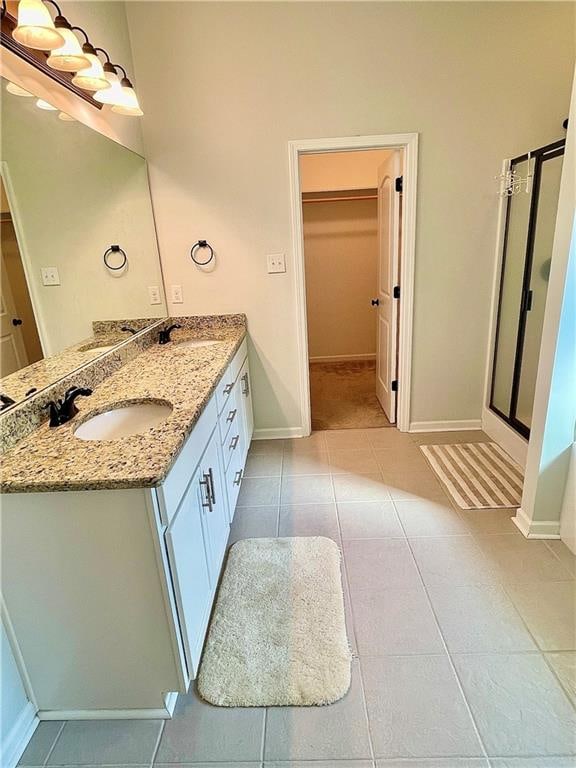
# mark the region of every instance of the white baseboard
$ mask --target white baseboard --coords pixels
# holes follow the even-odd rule
[[[20,714],[17,720],[1,745],[0,750],[1,765],[5,768],[15,768],[26,748],[39,722],[32,703],[28,702]]]
[[[302,427],[293,427],[291,428],[273,428],[255,429],[253,435],[253,440],[299,438],[307,435]]]
[[[481,420],[475,420],[434,421],[422,422],[410,422],[409,432],[413,433],[424,432],[462,431],[471,430],[482,430],[482,425]]]
[[[521,467],[525,469],[528,445],[528,441],[520,435],[496,414],[488,408],[483,408],[482,417],[482,427],[486,434],[511,456]]]
[[[512,520],[526,538],[531,539],[560,539],[560,521],[531,521],[522,509],[518,508],[515,516]]]
[[[178,696],[178,692],[170,692],[165,695],[165,706],[160,708],[148,709],[117,709],[95,710],[39,710],[37,714],[39,720],[43,721],[62,720],[107,720],[112,719],[116,720],[129,719],[170,719],[173,714]]]
[[[328,356],[319,356],[309,357],[309,362],[312,363],[330,362],[363,361],[371,361],[376,359],[376,353],[363,353],[361,354],[338,355]]]

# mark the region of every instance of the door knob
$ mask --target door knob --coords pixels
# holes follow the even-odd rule
[[[379,306],[380,302],[379,303],[379,299],[372,299],[371,302],[372,306]]]
[[[19,318],[13,318],[12,321],[13,326],[18,326],[22,325],[22,320]]]

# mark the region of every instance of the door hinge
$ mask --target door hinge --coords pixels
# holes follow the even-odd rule
[[[403,193],[403,176],[402,176],[395,178],[395,191],[399,193]]]
[[[396,286],[394,286],[393,293],[393,298],[395,299],[399,299],[400,297],[400,286],[398,285]]]
[[[398,382],[397,380],[393,380],[391,384],[391,389],[393,392],[397,392],[398,390]]]

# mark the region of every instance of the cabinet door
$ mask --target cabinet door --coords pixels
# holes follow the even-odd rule
[[[229,519],[227,498],[223,479],[224,475],[222,466],[218,430],[215,431],[200,463],[201,481],[206,484],[207,495],[202,517],[204,533],[208,555],[209,570],[212,587],[215,587],[219,576],[229,534]]]
[[[251,384],[248,360],[246,357],[239,375],[241,410],[244,427],[245,451],[248,451],[252,437],[254,424],[253,417],[253,411],[251,393]]]
[[[190,677],[194,677],[197,670],[204,637],[211,609],[212,587],[209,574],[208,557],[204,541],[202,520],[205,509],[202,505],[207,503],[207,485],[201,483],[204,479],[200,467],[196,472],[185,496],[165,535],[179,619]]]

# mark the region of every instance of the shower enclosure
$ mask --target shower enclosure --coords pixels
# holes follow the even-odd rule
[[[490,408],[524,437],[529,437],[551,258],[565,141],[561,140],[511,160],[506,209],[504,239],[490,399]],[[526,183],[517,183],[520,178]]]

